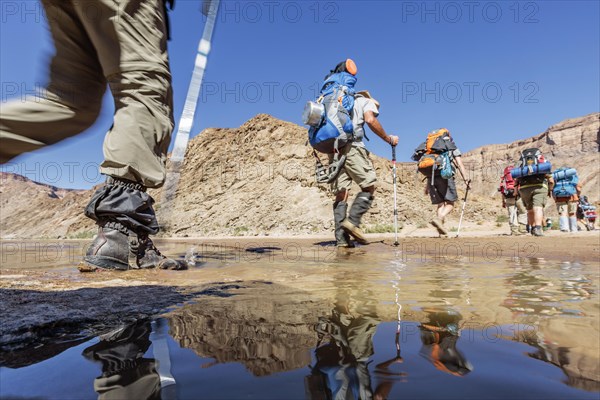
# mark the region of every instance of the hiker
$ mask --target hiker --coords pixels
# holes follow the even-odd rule
[[[425,142],[421,143],[414,152],[412,159],[417,162],[418,171],[426,176],[425,195],[429,195],[433,205],[437,205],[436,216],[430,222],[437,230],[440,237],[447,237],[448,231],[445,226],[445,218],[452,211],[455,202],[458,198],[454,176],[457,167],[466,186],[469,187],[470,181],[466,179],[466,172],[461,157],[461,153],[454,142],[447,129],[442,128],[429,133]]]
[[[552,196],[554,199],[559,217],[559,228],[561,232],[578,232],[576,213],[579,201],[579,196],[581,193],[581,188],[576,170],[568,167],[562,167],[553,172],[553,176],[555,184],[552,190]]]
[[[537,148],[530,148],[525,150],[521,153],[520,162],[520,166],[511,171],[511,175],[517,180],[517,184],[519,188],[519,195],[522,199],[527,211],[528,223],[531,227],[531,234],[534,236],[543,236],[542,225],[544,221],[544,208],[547,202],[547,198],[551,195],[554,182],[551,173],[551,164],[546,161],[541,151]]]
[[[305,122],[313,127],[309,129],[309,141],[315,150],[328,154],[330,169],[328,181],[336,197],[333,206],[336,246],[341,247],[353,247],[350,235],[360,244],[369,244],[360,227],[362,218],[372,205],[377,177],[368,151],[363,141],[365,137],[364,123],[366,123],[375,134],[394,147],[398,144],[398,136],[388,135],[378,120],[380,104],[366,91],[354,92],[357,68],[351,58],[339,63],[325,78],[320,97],[316,103],[311,102],[306,106],[325,107],[322,112],[325,116],[319,116],[315,124],[311,125],[310,118],[305,118]],[[360,186],[360,191],[356,196],[348,213],[348,201],[350,189],[353,182]],[[321,163],[315,151],[317,166]]]
[[[578,221],[582,222],[585,227],[589,231],[595,230],[595,223],[597,216],[597,207],[588,202],[588,197],[584,195],[580,197],[579,204],[578,202],[577,217]]]
[[[504,170],[498,190],[502,196],[502,207],[507,209],[511,234],[515,236],[526,234],[527,230],[527,211],[521,199],[518,194],[518,186],[515,185],[515,181],[512,177],[510,172],[515,166],[507,166]]]
[[[94,192],[84,214],[97,222],[98,233],[86,252],[79,270],[86,271],[109,269],[122,270],[143,268],[184,269],[186,264],[164,257],[156,248],[149,236],[158,233],[159,227],[153,207],[154,200],[145,189],[162,187],[165,179],[165,164],[173,126],[171,75],[167,50],[168,25],[167,4],[172,9],[174,0],[101,0],[94,2],[94,13],[87,12],[88,2],[41,0],[48,15],[48,22],[56,52],[50,63],[50,80],[44,97],[25,101],[16,99],[3,105],[0,115],[0,163],[6,163],[20,154],[38,149],[78,134],[91,126],[99,115],[103,96],[108,83],[115,102],[113,125],[105,136],[103,148],[104,158],[99,171],[107,176],[106,183]]]

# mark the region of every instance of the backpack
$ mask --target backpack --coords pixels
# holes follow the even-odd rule
[[[520,162],[520,166],[511,170],[511,174],[513,178],[518,178],[521,184],[541,184],[545,182],[546,176],[551,170],[551,163],[546,161],[540,149],[536,148],[529,148],[521,151]]]
[[[303,114],[303,122],[309,126],[308,137],[310,145],[316,150],[322,153],[329,154],[337,153],[345,145],[353,140],[354,128],[352,122],[352,114],[354,105],[355,87],[357,79],[353,74],[343,71],[332,73],[326,78],[321,87],[320,94],[316,101],[310,101],[306,104]]]
[[[429,133],[425,142],[421,143],[415,150],[413,154],[412,159],[417,162],[417,170],[426,176],[432,176],[432,184],[435,171],[440,171],[441,178],[446,179],[453,177],[454,173],[452,165],[452,159],[449,152],[457,149],[452,139],[448,130],[444,128],[442,128]]]
[[[562,167],[552,173],[556,180],[555,185],[552,192],[554,197],[570,197],[576,194],[577,192],[578,177],[575,171],[574,175],[570,168]],[[569,174],[564,172],[569,171]]]
[[[515,166],[507,166],[504,170],[501,180],[500,186],[498,190],[500,192],[507,198],[513,198],[515,195],[515,181],[511,175],[511,171]]]

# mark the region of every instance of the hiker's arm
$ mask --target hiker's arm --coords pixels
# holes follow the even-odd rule
[[[375,115],[372,111],[366,111],[364,114],[364,119],[367,124],[372,131],[382,139],[393,146],[398,144],[398,136],[389,135],[387,134]]]
[[[464,167],[464,165],[462,161],[462,157],[458,156],[459,157],[455,157],[455,160],[462,177],[466,185],[467,181],[468,183],[466,171]]]

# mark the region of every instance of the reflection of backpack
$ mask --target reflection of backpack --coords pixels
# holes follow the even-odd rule
[[[578,177],[576,173],[572,174],[560,173],[562,171],[566,171],[570,168],[562,167],[553,173],[553,176],[557,178],[552,192],[554,197],[570,197],[576,194],[577,192]]]
[[[319,98],[315,101],[309,101],[305,107],[303,115],[303,122],[310,126],[308,132],[309,142],[313,148],[320,152],[328,154],[337,153],[344,145],[353,140],[353,134],[352,113],[354,105],[355,86],[357,79],[353,74],[345,71],[356,73],[355,65],[351,60],[347,60],[344,66],[338,65],[335,71],[339,71],[328,76],[322,85]],[[352,65],[355,68],[347,68]]]
[[[418,171],[427,176],[432,176],[432,183],[435,171],[439,171],[442,178],[447,179],[451,178],[454,172],[452,167],[451,158],[449,152],[457,149],[447,129],[441,128],[428,134],[426,141],[424,142],[415,149],[412,159],[417,162]]]
[[[507,166],[504,170],[501,180],[500,186],[498,190],[500,192],[507,198],[513,198],[515,195],[515,181],[511,175],[511,171],[515,166]]]

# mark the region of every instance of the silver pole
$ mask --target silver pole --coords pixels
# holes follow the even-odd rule
[[[203,12],[207,17],[202,37],[199,43],[193,71],[182,113],[178,126],[173,149],[170,160],[171,164],[170,168],[167,174],[164,191],[162,209],[167,212],[172,208],[170,203],[174,199],[179,181],[181,167],[183,163],[193,123],[195,113],[205,71],[211,46],[212,37],[216,21],[220,0],[203,1]]]

